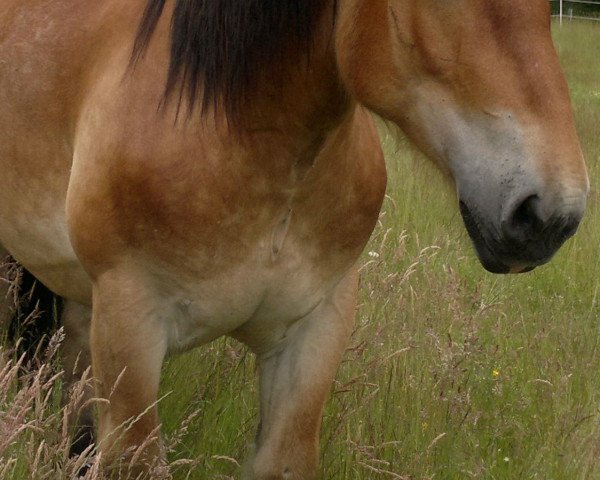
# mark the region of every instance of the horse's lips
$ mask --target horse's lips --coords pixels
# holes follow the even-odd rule
[[[509,273],[513,274],[526,273],[531,271],[535,269],[537,267],[533,266],[514,266],[510,268],[510,272]]]
[[[484,238],[477,223],[468,207],[464,202],[460,201],[459,205],[461,214],[468,233],[473,243],[479,259],[483,267],[488,271],[495,274],[522,273],[529,272],[536,267],[527,265],[510,267],[499,260],[492,252]]]

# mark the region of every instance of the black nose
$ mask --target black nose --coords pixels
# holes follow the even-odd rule
[[[530,195],[521,202],[516,204],[502,223],[502,232],[507,242],[515,244],[526,245],[536,243],[541,247],[540,256],[544,256],[543,250],[555,250],[567,239],[575,233],[581,219],[580,213],[566,211],[549,215],[544,214],[542,202],[538,195]]]

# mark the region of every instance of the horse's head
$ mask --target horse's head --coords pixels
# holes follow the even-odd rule
[[[588,189],[588,179],[575,127],[567,88],[551,38],[548,0],[345,0],[356,8],[347,8],[341,3],[336,43],[339,67],[346,86],[359,100],[374,111],[398,124],[417,145],[454,178],[465,224],[483,265],[490,271],[500,273],[525,271],[548,261],[565,240],[574,233],[583,215]]]

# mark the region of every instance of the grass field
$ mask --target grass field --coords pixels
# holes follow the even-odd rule
[[[568,22],[554,33],[571,89],[578,126],[592,181],[588,212],[577,236],[568,242],[551,264],[523,276],[493,276],[479,266],[463,227],[453,194],[434,168],[405,142],[381,127],[390,175],[387,195],[379,224],[362,259],[362,285],[355,333],[327,405],[322,432],[322,478],[358,480],[387,479],[511,479],[569,480],[600,479],[600,214],[596,187],[600,182],[600,25]],[[254,435],[257,418],[257,391],[254,360],[241,346],[230,340],[222,340],[170,361],[164,370],[160,410],[167,438],[172,444],[171,460],[194,459],[196,465],[183,462],[174,468],[176,479],[235,479]],[[57,440],[47,433],[24,430],[13,445],[1,449],[4,432],[0,432],[0,479],[59,478],[49,473],[31,474],[32,462],[37,452]],[[0,399],[0,413],[20,393],[0,384],[0,396],[5,389],[7,401]],[[44,415],[46,430],[61,423],[49,412]],[[56,394],[47,401],[56,405]]]

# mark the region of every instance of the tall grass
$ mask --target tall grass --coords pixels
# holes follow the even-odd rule
[[[600,282],[600,219],[596,186],[600,181],[600,26],[572,22],[554,32],[571,89],[578,125],[593,185],[586,217],[577,236],[568,242],[551,264],[523,276],[494,276],[483,271],[475,257],[461,221],[453,194],[433,166],[405,142],[381,128],[390,179],[387,195],[379,223],[362,260],[361,289],[356,328],[327,405],[322,432],[322,479],[389,479],[600,479],[600,309],[598,297]],[[160,410],[166,437],[172,439],[169,460],[175,462],[174,477],[180,479],[231,479],[237,477],[257,425],[257,390],[253,357],[241,346],[230,340],[221,340],[169,361],[164,369]],[[59,401],[60,379],[37,387],[50,395],[39,408],[31,405],[22,419],[9,408],[24,394],[5,371],[0,384],[0,479],[69,478],[67,460],[37,451],[64,452]]]

